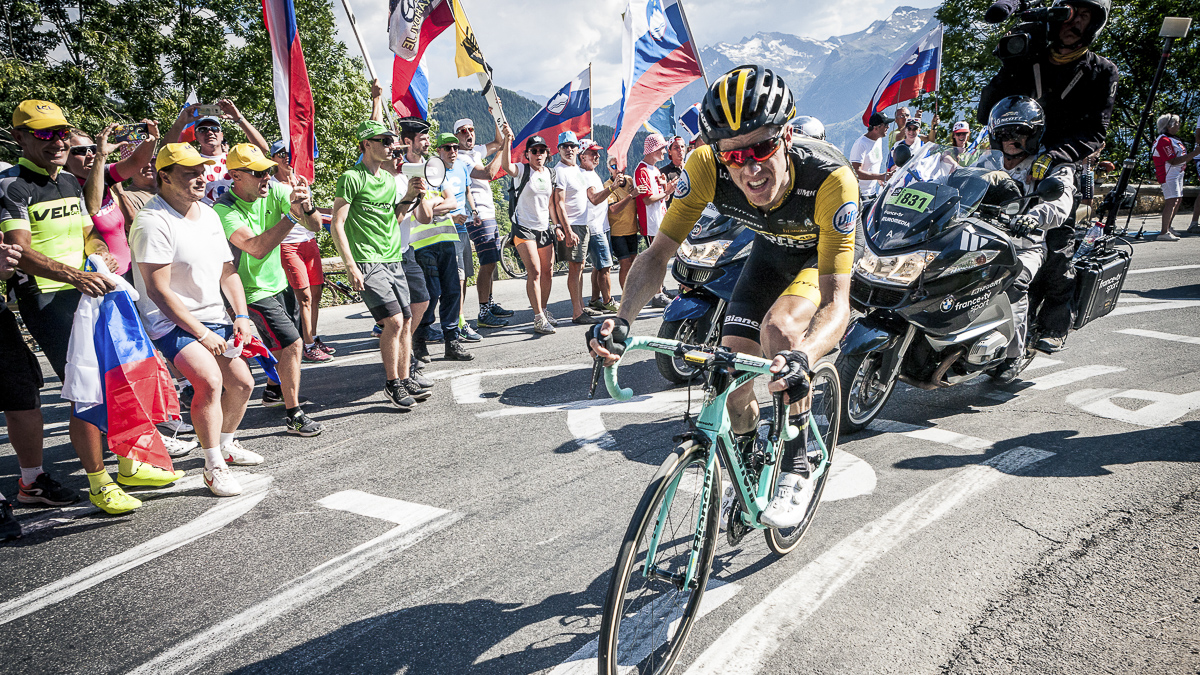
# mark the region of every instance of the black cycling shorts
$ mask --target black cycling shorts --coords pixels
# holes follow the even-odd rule
[[[780,246],[756,235],[751,253],[741,273],[728,306],[722,330],[722,336],[737,336],[761,343],[761,323],[767,312],[779,297],[787,295],[807,298],[816,305],[820,305],[820,295],[817,283],[817,248],[799,249]]]

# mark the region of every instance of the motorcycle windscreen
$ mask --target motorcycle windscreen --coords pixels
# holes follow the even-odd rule
[[[891,250],[913,247],[937,237],[953,226],[959,216],[960,195],[958,190],[950,186],[923,182],[917,182],[904,187],[896,187],[885,197],[881,208],[876,208],[873,226],[869,236],[879,250]]]

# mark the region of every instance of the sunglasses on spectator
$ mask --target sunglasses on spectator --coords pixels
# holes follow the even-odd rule
[[[91,154],[95,155],[97,146],[94,144],[89,145],[82,145],[71,147],[69,151],[71,155],[78,156],[85,156]]]
[[[388,147],[392,146],[394,142],[394,138],[390,136],[383,136],[379,137],[373,137],[368,140],[378,143],[384,147]]]
[[[783,134],[782,129],[779,134],[772,138],[741,148],[724,151],[714,148],[720,161],[727,166],[734,168],[739,168],[745,165],[752,159],[756,162],[761,163],[772,157],[781,145]]]
[[[563,144],[560,144],[559,148],[574,149],[578,149],[579,147],[577,144],[567,143]]]
[[[238,171],[249,174],[255,178],[260,179],[269,176],[275,176],[278,167],[273,166],[268,169],[264,170],[236,169]]]
[[[71,131],[68,127],[61,129],[44,129],[40,130],[34,129],[26,129],[34,138],[43,141],[66,140],[70,135]]]
[[[544,146],[538,146],[532,149],[526,151],[531,154],[536,155],[545,154],[549,154],[549,149]]]
[[[472,133],[476,130],[472,127],[463,127],[459,129],[458,129],[456,133],[472,132]]]
[[[450,144],[444,145],[438,149],[451,151],[455,152],[459,152],[460,146],[456,144]]]
[[[219,133],[221,130],[221,126],[209,125],[201,125],[196,127],[196,132]]]

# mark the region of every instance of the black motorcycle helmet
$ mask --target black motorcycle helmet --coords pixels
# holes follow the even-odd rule
[[[1111,13],[1112,0],[1055,0],[1052,7],[1085,7],[1093,13],[1091,22],[1084,32],[1081,38],[1080,47],[1090,46],[1106,24],[1108,18]],[[1058,44],[1058,29],[1052,32],[1051,38],[1054,43]]]
[[[1027,136],[1024,147],[1026,154],[1035,154],[1040,146],[1045,127],[1045,116],[1042,108],[1036,100],[1025,96],[1010,96],[1001,100],[992,108],[988,122],[988,133],[994,148],[1002,150],[1002,142],[1014,134],[1021,134]]]
[[[707,143],[714,144],[720,140],[749,133],[763,126],[772,125],[784,125],[795,116],[794,97],[786,83],[770,69],[754,65],[742,65],[726,73],[714,82],[702,101],[699,118],[700,132]]]

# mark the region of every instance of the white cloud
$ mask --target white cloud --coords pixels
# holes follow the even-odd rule
[[[499,86],[550,96],[591,62],[593,66],[593,100],[597,108],[619,99],[623,0],[461,0]],[[876,20],[886,17],[898,5],[895,0],[860,0],[851,3],[827,2],[820,0],[684,0],[694,39],[704,47],[719,42],[736,42],[757,32],[781,32],[821,39],[862,30]],[[392,56],[387,44],[387,0],[348,0],[355,12],[359,29],[385,88],[390,81]],[[430,69],[431,95],[437,98],[452,89],[475,85],[474,79],[457,79],[454,64],[454,40],[452,27],[431,44],[425,55]],[[338,35],[355,56],[359,51],[340,1],[335,1]],[[919,0],[905,5],[924,7],[936,5],[937,1]]]

